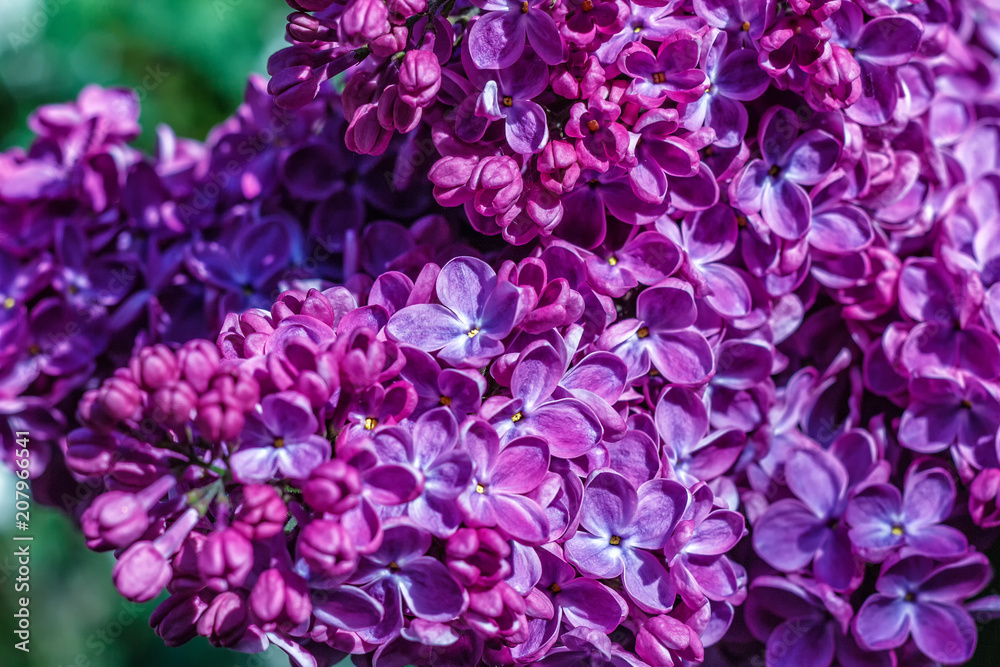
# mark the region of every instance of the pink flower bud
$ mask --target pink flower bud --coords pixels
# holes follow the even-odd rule
[[[460,582],[467,586],[477,585],[484,586],[491,586],[507,578],[511,572],[509,560],[510,548],[506,540],[494,529],[486,528],[461,528],[449,539],[446,546],[446,563],[449,570]]]
[[[345,139],[345,143],[348,149],[361,154],[374,155],[381,155],[387,149],[392,136],[392,131],[384,129],[378,118],[378,105],[372,104],[363,104],[356,110],[348,127]]]
[[[684,660],[700,663],[704,658],[704,650],[699,636],[692,628],[671,616],[661,615],[649,619],[642,627],[636,637],[636,653],[649,664],[660,667],[669,667]]]
[[[405,50],[409,35],[408,29],[404,26],[394,26],[391,31],[377,38],[370,43],[371,53],[378,57],[387,58],[401,51]]]
[[[115,565],[112,575],[114,585],[125,598],[137,602],[145,602],[156,597],[171,579],[172,571],[168,561],[152,542],[142,541],[134,544],[125,551]]]
[[[289,570],[269,569],[262,573],[254,586],[249,598],[250,607],[254,615],[265,631],[271,631],[279,628],[287,632],[308,621],[312,611],[312,607],[306,582],[301,576]]]
[[[322,75],[322,71],[317,71],[308,65],[299,65],[286,68],[276,73],[268,83],[268,92],[273,95],[275,104],[284,109],[299,109],[315,99],[319,91],[319,87],[325,79]]]
[[[152,398],[152,404],[153,410],[152,415],[154,419],[161,419],[172,425],[181,425],[193,417],[198,401],[198,396],[194,389],[185,382],[179,381],[167,386],[162,387],[156,391]]]
[[[157,635],[162,638],[165,644],[172,647],[183,645],[197,636],[197,624],[208,605],[201,594],[184,593],[172,595],[162,602],[152,613],[149,620],[150,626],[154,628]]]
[[[209,340],[197,339],[185,343],[177,353],[177,363],[183,378],[196,392],[203,393],[207,390],[210,380],[221,360],[217,346]]]
[[[243,585],[253,566],[253,547],[250,541],[234,528],[228,528],[209,535],[198,557],[198,567],[211,588],[222,590],[239,587]]]
[[[179,377],[179,372],[176,358],[174,354],[166,345],[159,344],[141,349],[138,354],[132,357],[129,365],[136,383],[147,391],[153,391],[173,382]]]
[[[313,571],[326,574],[332,577],[340,577],[348,575],[356,569],[358,562],[358,557],[348,534],[339,522],[321,519],[310,522],[301,532],[297,543],[298,553],[308,564]]]
[[[249,485],[243,488],[243,502],[237,510],[233,528],[240,531],[248,540],[263,540],[281,533],[286,522],[288,510],[284,502],[278,493],[273,487],[266,485]]]
[[[425,107],[433,102],[441,86],[441,69],[437,57],[433,52],[425,50],[413,50],[406,53],[400,66],[399,75],[400,99],[407,104],[417,107]]]
[[[349,42],[357,46],[364,45],[389,31],[388,9],[382,0],[350,0],[341,16],[339,25],[342,42]]]
[[[235,644],[243,637],[247,630],[249,619],[247,604],[241,596],[231,591],[226,591],[215,597],[198,620],[197,627],[198,634],[208,638],[210,643],[216,646],[231,646]]]
[[[313,470],[309,479],[303,487],[303,498],[308,505],[317,511],[335,514],[342,514],[358,505],[361,488],[360,474],[356,469],[339,459],[334,459],[321,465]]]
[[[998,495],[1000,495],[1000,469],[989,468],[981,471],[970,485],[969,510],[973,521],[978,525],[984,528],[989,528],[1000,525],[1000,508],[998,508]]]

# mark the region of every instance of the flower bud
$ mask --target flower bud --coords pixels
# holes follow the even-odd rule
[[[249,620],[248,608],[243,598],[239,595],[231,591],[225,591],[214,598],[197,622],[197,633],[208,638],[209,642],[216,646],[231,646],[237,643],[246,632]]]
[[[136,382],[139,386],[148,391],[153,391],[173,382],[179,377],[179,371],[175,355],[166,345],[159,344],[141,349],[138,354],[130,359],[129,367]]]
[[[211,588],[222,590],[239,587],[243,585],[253,566],[253,547],[250,541],[234,528],[228,528],[209,535],[198,557],[198,567]]]
[[[284,502],[276,490],[268,485],[249,485],[243,488],[243,502],[237,511],[233,527],[250,540],[264,540],[282,532],[286,521],[288,511]]]
[[[156,597],[171,579],[172,571],[168,561],[152,542],[144,541],[134,544],[125,551],[114,566],[112,577],[115,586],[124,597],[135,602],[145,602]]]
[[[354,571],[357,567],[358,557],[348,534],[340,523],[335,521],[321,519],[310,522],[300,533],[297,545],[299,554],[307,562],[311,569],[335,577],[343,577]]]
[[[195,390],[182,380],[169,385],[162,387],[156,391],[152,398],[152,404],[154,411],[151,415],[157,420],[161,419],[171,425],[182,425],[194,416],[198,400]]]
[[[360,473],[354,468],[338,458],[324,463],[312,471],[308,480],[303,487],[303,498],[308,505],[317,511],[335,514],[342,514],[358,505],[361,488]]]
[[[642,627],[636,637],[636,653],[644,660],[655,667],[669,667],[684,660],[699,663],[704,660],[704,650],[699,636],[692,628],[671,616],[661,615],[649,619]]]
[[[351,43],[357,46],[364,45],[389,31],[388,9],[382,0],[350,0],[340,18],[339,26],[341,41]]]
[[[173,647],[185,644],[197,635],[197,624],[208,605],[202,595],[195,593],[173,594],[162,602],[150,615],[149,624],[166,645]]]
[[[250,607],[254,615],[259,621],[265,631],[272,631],[280,628],[286,631],[306,622],[310,617],[312,610],[307,584],[301,576],[289,570],[269,569],[262,573],[254,586],[249,598]]]
[[[284,109],[297,109],[304,106],[316,98],[321,84],[325,80],[320,71],[316,71],[310,65],[299,65],[286,68],[276,73],[270,80],[268,84],[268,91],[274,98],[275,104]]]
[[[458,581],[466,586],[478,585],[483,586],[491,586],[507,578],[511,570],[508,560],[510,549],[509,545],[497,531],[489,528],[461,528],[448,540],[446,548],[446,563],[449,570]]]
[[[210,381],[221,359],[217,346],[209,340],[197,339],[185,343],[177,353],[177,364],[184,380],[198,393],[203,393],[207,390]]]
[[[403,58],[399,71],[399,97],[405,103],[415,107],[425,107],[433,102],[441,86],[441,69],[437,57],[432,51],[422,50],[410,50]]]
[[[988,468],[980,472],[970,485],[969,511],[975,524],[985,528],[989,528],[1000,525],[1000,507],[998,507],[998,496],[1000,496],[1000,469]]]

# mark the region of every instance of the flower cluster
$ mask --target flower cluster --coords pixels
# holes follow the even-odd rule
[[[437,201],[446,206],[463,206],[476,230],[519,244],[554,235],[589,249],[603,242],[608,215],[633,224],[647,224],[670,210],[703,211],[718,202],[728,181],[741,185],[728,199],[748,215],[759,215],[758,235],[765,244],[804,242],[817,201],[802,186],[815,186],[836,169],[848,171],[856,164],[864,133],[893,125],[897,132],[924,113],[934,93],[935,67],[970,71],[986,67],[991,55],[963,46],[985,4],[952,2],[937,10],[924,3],[830,0],[779,2],[772,0],[529,0],[391,0],[287,0],[298,11],[288,16],[287,39],[293,44],[271,56],[269,89],[280,107],[297,108],[313,98],[328,78],[343,77],[348,149],[364,154],[380,155],[395,133],[417,136],[437,158],[429,174]],[[778,114],[766,137],[754,131],[774,105],[795,107],[795,117]],[[860,193],[836,191],[822,200],[832,208]],[[983,45],[993,45],[984,29]]]
[[[150,159],[127,144],[139,134],[137,97],[130,91],[87,87],[74,103],[42,107],[28,120],[37,137],[28,152],[16,149],[0,155],[0,432],[4,461],[13,466],[14,431],[31,431],[40,445],[31,458],[32,476],[42,475],[55,455],[52,473],[35,485],[35,493],[48,502],[62,504],[72,498],[57,452],[40,448],[65,436],[83,389],[103,379],[129,358],[135,343],[178,342],[214,334],[228,312],[269,305],[284,288],[304,282],[337,281],[362,291],[390,264],[417,266],[447,250],[452,228],[438,215],[417,218],[427,211],[431,193],[395,167],[410,164],[396,150],[380,159],[350,160],[338,156],[345,127],[336,95],[326,94],[292,115],[275,108],[258,76],[250,81],[245,104],[202,143],[176,138],[166,126],[158,129],[159,151]]]
[[[18,222],[2,228],[13,292],[0,311],[1,411],[32,419],[32,408],[65,405],[81,426],[61,439],[60,455],[75,479],[102,489],[79,518],[92,549],[117,551],[116,586],[130,600],[170,593],[150,620],[167,644],[197,637],[245,652],[277,644],[300,666],[330,665],[348,653],[361,665],[570,665],[673,667],[698,663],[769,667],[964,664],[975,653],[978,625],[1000,613],[1000,596],[981,594],[993,576],[988,556],[1000,524],[1000,47],[996,9],[978,0],[297,0],[287,28],[292,46],[271,57],[273,108],[258,83],[236,117],[199,145],[169,142],[153,164],[123,148],[135,124],[111,123],[88,91],[71,111],[41,111],[34,122],[46,131],[31,153],[2,156],[0,210]],[[29,337],[64,318],[55,308],[89,292],[117,261],[144,272],[115,302],[91,302],[101,336],[81,336],[59,348]],[[460,208],[479,233],[467,247],[439,215],[400,224],[370,223],[370,208],[410,221],[433,199]],[[242,160],[249,136],[283,118],[280,138]],[[199,209],[197,184],[230,174]],[[310,247],[327,254],[304,274]]]
[[[171,593],[151,621],[168,645],[202,634],[215,644],[254,651],[276,643],[302,665],[325,664],[332,653],[371,653],[374,665],[436,662],[514,664],[592,659],[637,665],[701,659],[705,647],[721,639],[746,591],[746,572],[726,555],[746,532],[731,486],[722,481],[746,445],[745,433],[733,427],[708,435],[708,407],[688,388],[636,392],[629,379],[648,373],[651,358],[664,377],[704,384],[712,370],[712,352],[706,337],[695,330],[695,297],[678,280],[630,298],[639,318],[616,318],[613,301],[566,277],[585,273],[584,262],[568,251],[501,263],[499,274],[483,260],[461,256],[440,267],[428,263],[415,279],[391,270],[376,279],[362,307],[346,288],[285,292],[271,309],[230,314],[216,344],[201,340],[144,348],[80,403],[81,428],[68,435],[65,458],[74,475],[106,478],[107,488],[81,517],[89,547],[117,551],[115,585],[130,600],[149,601],[166,586]],[[760,367],[729,374],[730,380],[770,371],[768,346],[758,346]],[[619,627],[629,639],[610,642]]]

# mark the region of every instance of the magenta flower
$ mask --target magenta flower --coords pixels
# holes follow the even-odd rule
[[[621,576],[625,590],[638,607],[652,613],[663,613],[672,609],[675,591],[662,563],[651,551],[659,550],[668,544],[672,533],[688,502],[688,493],[680,484],[666,480],[653,480],[642,485],[637,490],[621,475],[611,470],[601,470],[591,474],[586,485],[580,518],[582,529],[565,543],[566,558],[582,572],[590,576],[604,579]]]
[[[546,515],[542,508],[527,496],[538,487],[547,476],[549,456],[548,447],[542,438],[529,436],[511,440],[502,449],[494,430],[482,421],[475,421],[464,426],[464,442],[474,464],[473,483],[458,499],[467,525],[478,527],[498,527],[503,533],[524,544],[540,544],[548,537],[549,527]]]
[[[569,459],[584,454],[600,442],[603,434],[601,423],[591,409],[579,399],[570,397],[556,399],[553,395],[564,374],[563,361],[556,349],[544,342],[530,344],[519,356],[511,375],[511,400],[494,401],[492,406],[484,406],[483,413],[505,444],[516,438],[529,435],[538,436],[546,441],[553,455]]]
[[[493,121],[504,121],[507,142],[515,152],[526,154],[538,153],[546,144],[549,138],[547,118],[544,109],[532,100],[545,90],[548,83],[548,67],[538,59],[527,57],[501,69],[483,83],[483,90],[475,104],[475,116]]]
[[[368,641],[383,643],[399,631],[403,623],[403,602],[411,613],[422,619],[439,622],[452,620],[458,617],[466,607],[468,600],[466,592],[454,579],[440,561],[425,555],[432,541],[427,533],[407,524],[398,524],[386,528],[381,547],[362,562],[350,583],[359,585],[385,609],[381,622],[359,634]]]
[[[229,458],[234,476],[245,483],[258,483],[267,481],[278,475],[293,479],[306,479],[312,470],[331,457],[331,444],[327,439],[317,434],[318,423],[307,400],[297,392],[282,392],[265,397],[262,401],[262,413],[250,415],[240,436],[240,448]]]
[[[700,44],[694,34],[681,30],[675,32],[661,42],[655,55],[641,42],[634,42],[626,47],[618,57],[618,64],[622,71],[633,79],[626,94],[647,108],[657,108],[667,99],[680,103],[692,103],[701,98],[710,85],[705,72],[698,68]]]

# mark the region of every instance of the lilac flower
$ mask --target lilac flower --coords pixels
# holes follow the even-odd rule
[[[834,137],[821,129],[812,129],[799,136],[799,123],[795,113],[788,109],[779,107],[768,110],[761,121],[758,137],[762,158],[749,162],[730,185],[730,197],[736,207],[748,214],[760,213],[769,230],[784,239],[795,240],[801,238],[808,232],[812,212],[810,199],[802,186],[817,184],[835,167],[840,154],[840,145]]]
[[[909,61],[919,48],[922,34],[922,27],[916,19],[908,15],[884,16],[865,22],[861,8],[851,2],[841,4],[840,8],[831,18],[831,24],[838,30],[836,38],[847,48],[860,67],[860,76],[863,83],[863,92],[858,101],[847,109],[847,116],[864,125],[877,126],[890,120],[896,107],[899,94],[895,68]]]
[[[516,63],[523,54],[526,39],[536,53],[549,65],[555,65],[565,61],[567,56],[566,46],[551,15],[545,11],[542,0],[531,0],[526,3],[513,0],[478,0],[475,4],[485,11],[484,15],[472,25],[469,34],[469,48],[474,64],[481,69],[504,69]]]
[[[600,62],[607,65],[616,62],[621,51],[629,44],[644,39],[649,39],[655,41],[661,41],[669,37],[677,26],[672,16],[679,3],[673,0],[662,6],[655,7],[629,2],[630,14],[628,19],[619,32],[612,36],[599,47],[596,54]]]
[[[647,109],[659,107],[667,99],[680,103],[692,103],[701,98],[710,85],[703,70],[697,69],[699,54],[699,42],[693,34],[685,31],[677,31],[662,41],[655,55],[641,42],[634,42],[626,47],[618,57],[619,68],[634,79],[626,92]]]
[[[769,88],[771,78],[758,67],[754,49],[737,49],[727,53],[727,32],[719,32],[703,51],[700,64],[708,80],[708,87],[704,95],[684,105],[681,123],[686,129],[694,131],[704,126],[711,127],[717,136],[713,145],[725,148],[737,147],[745,136],[748,123],[748,113],[742,102],[750,101],[758,98]]]
[[[972,461],[980,461],[987,465],[996,465],[995,433],[1000,424],[1000,404],[991,387],[972,378],[959,381],[951,378],[921,377],[910,380],[909,389],[912,399],[900,422],[899,431],[900,445],[922,453],[938,452],[953,446],[965,457]]]
[[[969,547],[966,538],[958,529],[938,524],[950,517],[955,498],[955,488],[951,476],[942,468],[917,469],[913,465],[906,477],[903,494],[894,486],[887,484],[876,484],[865,488],[850,499],[844,517],[851,526],[850,538],[855,548],[869,560],[880,561],[904,546],[912,553],[942,560],[963,555]]]
[[[738,225],[736,216],[732,208],[723,204],[717,205],[684,218],[681,229],[681,245],[687,253],[687,261],[681,271],[695,287],[697,293],[704,292],[705,302],[723,317],[738,318],[749,314],[751,307],[751,294],[745,278],[735,269],[722,263],[735,249],[738,235]]]
[[[669,381],[693,385],[705,381],[713,371],[714,362],[712,353],[705,338],[693,328],[697,315],[695,302],[691,294],[680,287],[663,286],[648,289],[639,295],[636,306],[637,319],[620,321],[608,329],[598,342],[600,346],[613,352],[624,359],[628,365],[630,379],[646,375],[651,365]]]
[[[847,590],[857,574],[847,527],[841,520],[846,507],[848,484],[847,472],[841,462],[825,450],[803,446],[791,452],[785,465],[785,481],[795,497],[782,499],[772,504],[754,524],[752,538],[754,549],[767,563],[784,572],[796,572],[812,564],[816,579],[836,590]]]
[[[394,636],[402,627],[404,602],[411,613],[420,618],[431,621],[447,621],[457,618],[463,611],[468,601],[466,592],[452,577],[441,562],[425,555],[432,542],[428,534],[407,524],[397,524],[386,528],[381,548],[362,562],[350,583],[360,585],[385,609],[385,615],[377,625],[360,633],[363,638],[376,643],[383,643]]]
[[[294,479],[305,479],[312,470],[331,457],[331,443],[323,437],[316,434],[318,423],[307,400],[296,392],[281,392],[262,399],[262,413],[249,416],[241,436],[239,449],[230,457],[233,474],[242,481],[249,483],[260,483],[271,479],[277,474]]]
[[[556,349],[541,340],[528,346],[520,355],[511,375],[511,400],[493,401],[494,406],[484,406],[482,414],[489,419],[493,428],[505,444],[520,436],[533,435],[545,439],[553,455],[565,458],[580,456],[598,444],[602,437],[602,426],[593,411],[577,398],[552,398],[563,375],[563,361]]]
[[[746,434],[736,429],[720,429],[709,435],[709,414],[702,400],[687,388],[676,386],[668,389],[661,395],[655,410],[655,423],[663,444],[664,460],[669,463],[669,469],[676,478],[688,487],[699,481],[710,481],[725,473],[735,463],[746,443]]]
[[[503,341],[523,315],[520,311],[521,297],[519,290],[508,282],[498,281],[495,272],[485,262],[471,258],[459,258],[451,261],[442,268],[436,282],[436,292],[441,304],[421,304],[403,308],[392,316],[386,326],[386,332],[391,340],[410,344],[425,351],[436,351],[441,358],[446,359],[458,366],[473,367],[481,365],[504,351]]]
[[[476,102],[475,115],[493,121],[504,120],[507,142],[514,151],[524,154],[538,153],[545,145],[549,138],[547,118],[544,109],[532,100],[545,90],[548,82],[548,67],[536,58],[524,58],[498,70],[494,78],[489,78],[483,85],[483,91]]]
[[[398,507],[400,513],[404,512],[419,526],[439,537],[447,537],[458,528],[461,518],[456,500],[468,486],[473,472],[473,464],[468,454],[456,447],[459,436],[459,426],[451,412],[443,407],[424,413],[413,425],[412,435],[401,428],[382,429],[374,436],[374,448],[382,462],[411,466],[423,476],[423,492],[407,505]]]
[[[712,26],[721,29],[735,36],[739,36],[743,42],[739,45],[744,48],[750,40],[758,40],[773,21],[775,14],[775,3],[770,0],[760,2],[753,0],[737,0],[733,2],[726,2],[722,0],[694,0],[694,12]]]
[[[609,578],[621,576],[626,592],[639,607],[652,613],[664,613],[672,608],[675,591],[660,560],[649,551],[660,550],[668,544],[672,533],[688,502],[688,493],[680,484],[666,480],[652,480],[635,489],[622,475],[610,470],[600,470],[591,474],[587,481],[580,517],[581,526],[586,530],[577,532],[565,545],[567,559],[584,573],[597,578]]]
[[[420,413],[441,406],[448,407],[457,418],[477,411],[481,403],[482,396],[486,390],[486,381],[479,372],[454,369],[441,369],[437,362],[427,353],[404,345],[401,351],[406,360],[406,364],[400,373],[401,377],[412,385],[418,397],[415,412]]]
[[[464,441],[474,464],[473,485],[460,496],[459,500],[466,523],[471,526],[498,527],[504,533],[524,544],[542,543],[548,535],[549,529],[547,517],[541,507],[525,495],[535,490],[547,476],[549,453],[545,441],[540,438],[528,436],[510,441],[502,449],[494,431],[483,422],[476,421],[464,426]]]
[[[899,648],[911,635],[918,649],[930,659],[946,664],[962,664],[972,657],[976,643],[976,630],[974,620],[959,604],[979,592],[987,583],[992,573],[985,555],[973,552],[960,560],[936,566],[933,560],[922,556],[911,556],[897,561],[883,569],[876,583],[877,593],[867,599],[856,614],[852,627],[859,644],[870,651]]]

